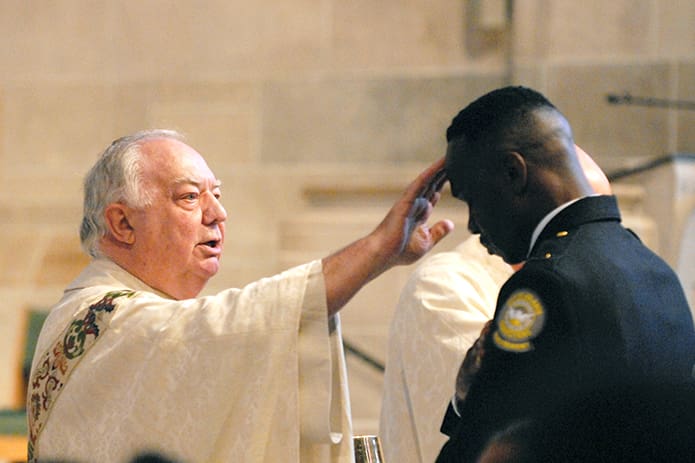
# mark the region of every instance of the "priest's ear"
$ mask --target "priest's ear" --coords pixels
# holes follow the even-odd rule
[[[132,212],[132,209],[121,203],[111,203],[106,208],[104,214],[106,226],[107,230],[114,240],[123,244],[132,245],[135,241],[135,236],[134,229],[131,224],[130,216]]]

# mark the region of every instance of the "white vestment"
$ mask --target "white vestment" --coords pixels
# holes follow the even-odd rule
[[[31,377],[44,352],[53,349],[72,319],[112,291],[128,289],[137,291],[132,297],[118,297],[111,319],[65,380],[63,390],[57,395],[35,446],[38,458],[82,462],[125,462],[140,453],[153,450],[181,462],[354,462],[353,448],[345,365],[338,316],[328,320],[321,261],[316,261],[237,289],[229,289],[212,296],[178,301],[161,294],[107,259],[97,259],[67,288],[61,301],[52,309],[39,338]]]
[[[430,463],[434,461],[447,438],[439,430],[448,404],[454,394],[456,376],[466,352],[478,337],[485,323],[493,317],[498,293],[502,285],[512,275],[512,269],[501,258],[489,254],[475,235],[460,244],[454,251],[434,254],[421,263],[410,277],[401,294],[390,328],[379,433],[385,461],[402,463],[417,462]]]

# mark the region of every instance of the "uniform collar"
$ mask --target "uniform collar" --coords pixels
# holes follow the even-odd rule
[[[582,199],[583,198],[577,198],[561,205],[554,209],[545,216],[538,224],[535,228],[532,234],[527,254],[527,258],[529,257],[534,246],[537,240],[541,233],[552,219],[556,216],[563,210],[573,204]]]
[[[621,220],[620,214],[615,196],[599,195],[592,195],[575,199],[563,204],[552,211],[543,218],[535,228],[531,238],[527,257],[529,257],[537,243],[548,236],[558,232],[562,229],[573,228],[584,223],[602,220]]]

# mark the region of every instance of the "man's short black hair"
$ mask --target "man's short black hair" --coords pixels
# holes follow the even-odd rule
[[[464,137],[469,142],[476,143],[493,139],[501,139],[503,134],[515,136],[508,131],[517,132],[517,138],[519,133],[531,128],[529,116],[536,110],[545,108],[557,111],[556,107],[542,94],[532,89],[521,86],[508,86],[490,92],[475,100],[458,113],[447,130],[446,134],[448,142]]]

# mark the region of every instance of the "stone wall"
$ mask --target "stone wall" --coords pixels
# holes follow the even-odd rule
[[[59,297],[63,286],[85,265],[76,238],[81,206],[80,180],[98,153],[115,137],[146,127],[170,127],[184,132],[223,181],[229,233],[222,273],[211,283],[208,292],[273,273],[301,258],[319,257],[370,229],[402,186],[425,165],[444,153],[444,130],[457,110],[481,93],[506,83],[528,84],[546,93],[572,121],[577,141],[608,170],[639,159],[676,151],[695,151],[694,116],[692,112],[606,104],[607,93],[695,100],[695,3],[688,0],[516,0],[510,21],[503,0],[290,0],[241,1],[237,0],[60,0],[3,0],[0,4],[0,210],[2,221],[0,255],[0,362],[6,367],[0,375],[0,405],[9,405],[15,395],[13,374],[22,309],[30,305],[48,305]],[[407,269],[399,269],[345,309],[345,333],[358,335],[378,355],[383,355],[388,320]],[[302,235],[315,215],[317,204],[343,220],[330,222],[319,239]],[[465,208],[451,201],[443,210],[457,220],[459,229],[443,248],[465,236]],[[375,314],[362,324],[350,312]],[[365,416],[373,414],[379,403],[367,401]]]

